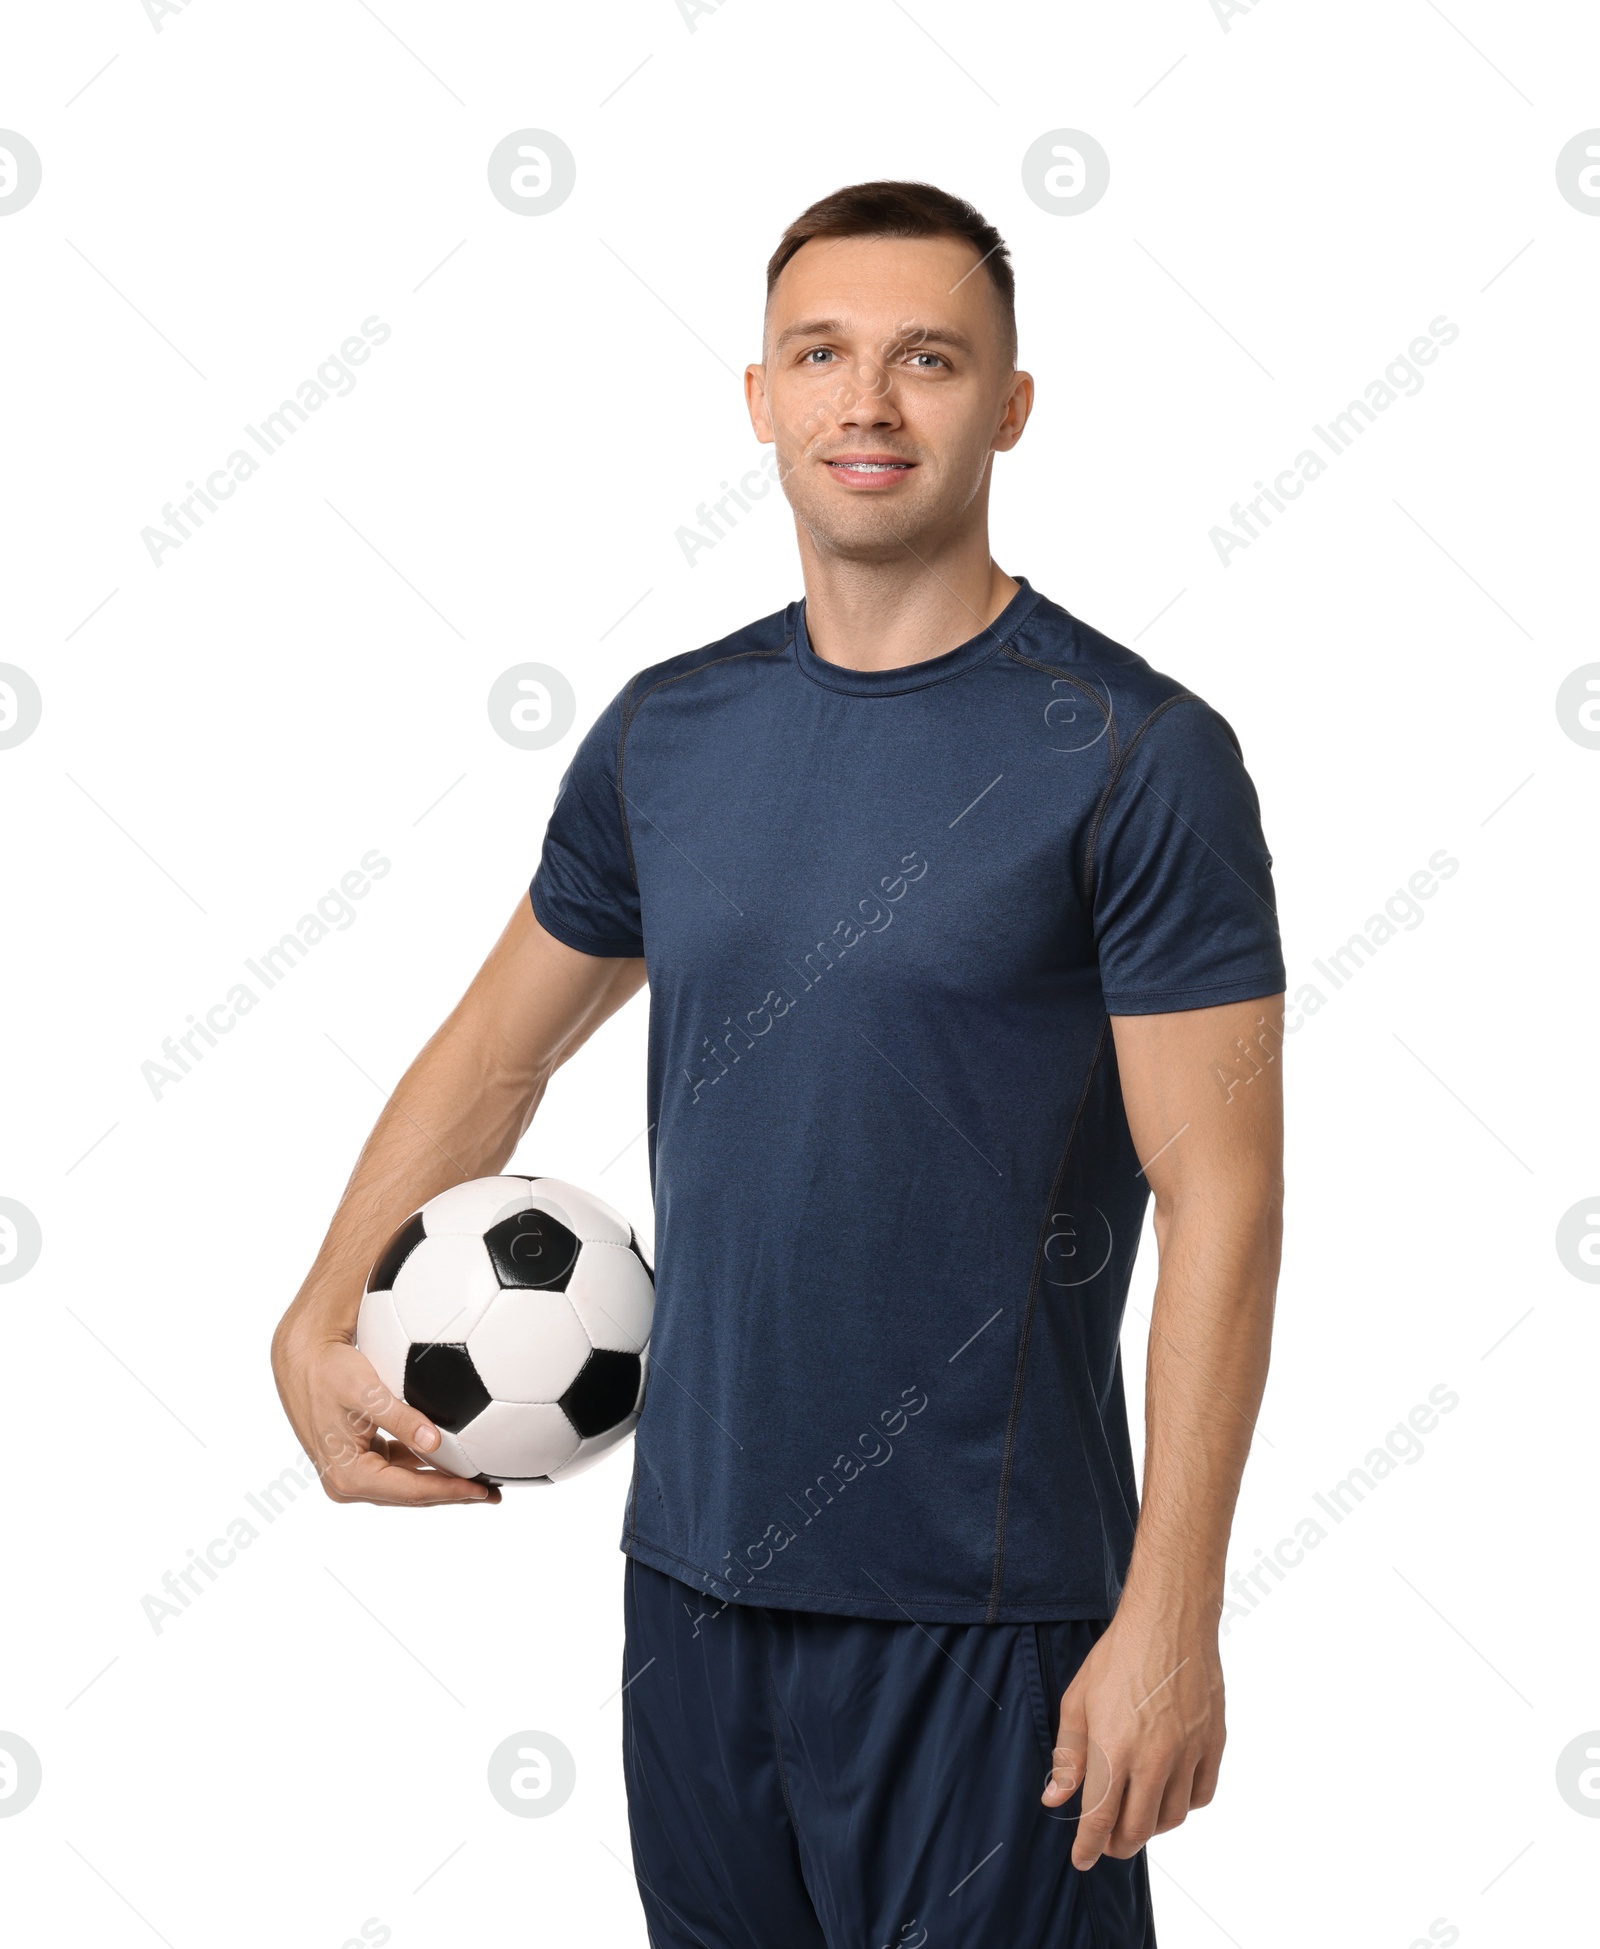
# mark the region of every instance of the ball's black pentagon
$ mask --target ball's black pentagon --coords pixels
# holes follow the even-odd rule
[[[371,1292],[391,1290],[396,1276],[405,1261],[425,1237],[422,1216],[420,1211],[410,1217],[392,1236],[370,1273],[366,1289]]]
[[[581,1436],[588,1437],[608,1432],[632,1412],[640,1390],[641,1364],[638,1354],[612,1350],[594,1349],[581,1370],[558,1403]]]
[[[579,1250],[579,1239],[565,1226],[546,1212],[528,1209],[502,1221],[484,1234],[484,1242],[502,1288],[565,1290]]]
[[[440,1427],[456,1434],[490,1404],[490,1397],[464,1343],[413,1343],[408,1349],[403,1388],[404,1399]]]
[[[653,1287],[654,1281],[653,1269],[645,1257],[639,1244],[636,1232],[630,1227],[630,1235],[629,1248],[649,1276]]]

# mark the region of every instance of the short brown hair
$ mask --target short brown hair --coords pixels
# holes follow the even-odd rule
[[[965,240],[976,249],[998,298],[1009,335],[1010,355],[1014,360],[1017,346],[1014,275],[1007,246],[997,230],[968,202],[928,183],[912,181],[876,181],[844,187],[814,203],[787,227],[767,265],[766,288],[769,300],[779,275],[804,244],[814,239],[873,236],[904,237],[954,236]]]

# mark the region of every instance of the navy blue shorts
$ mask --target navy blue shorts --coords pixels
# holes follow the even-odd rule
[[[625,1565],[624,1762],[635,1867],[653,1949],[916,1949],[921,1942],[1024,1949],[1155,1949],[1146,1860],[1103,1857],[1086,1873],[1071,1866],[1079,1797],[1054,1810],[1043,1807],[1060,1695],[1106,1625],[1098,1620],[1015,1625],[923,1624],[721,1603],[630,1557]]]

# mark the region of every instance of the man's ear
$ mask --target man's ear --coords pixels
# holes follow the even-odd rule
[[[1031,412],[1034,394],[1034,382],[1031,374],[1017,370],[1013,375],[1010,390],[1005,400],[993,443],[994,451],[1010,451],[1020,440]]]
[[[746,367],[744,375],[745,398],[754,431],[759,442],[766,444],[774,443],[774,435],[766,401],[764,364],[752,363]]]

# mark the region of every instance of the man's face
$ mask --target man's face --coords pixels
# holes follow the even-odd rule
[[[1001,305],[976,251],[961,238],[858,238],[808,241],[784,268],[768,303],[763,364],[746,368],[747,398],[758,439],[775,443],[785,492],[802,527],[829,553],[864,562],[903,558],[909,547],[920,557],[985,513],[991,455],[1016,444],[1031,405],[1032,378],[1014,370]]]

